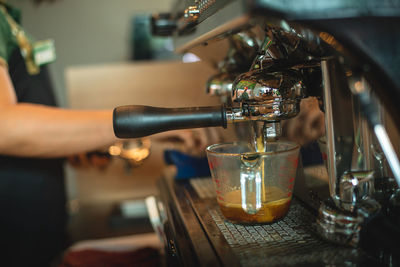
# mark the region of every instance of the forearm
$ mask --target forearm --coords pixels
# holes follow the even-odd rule
[[[2,125],[0,128],[0,154],[19,156],[46,157],[53,157],[66,156],[96,149],[112,144],[116,139],[113,132],[112,123],[112,111],[79,111],[56,108],[33,104],[21,103],[11,105],[7,105],[0,108],[0,121]]]

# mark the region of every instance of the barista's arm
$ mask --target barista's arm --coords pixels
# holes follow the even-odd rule
[[[54,157],[65,156],[97,149],[111,144],[117,140],[113,132],[112,121],[112,110],[102,111],[83,111],[69,110],[28,103],[17,103],[15,92],[6,67],[0,65],[0,154],[7,155],[41,157]]]

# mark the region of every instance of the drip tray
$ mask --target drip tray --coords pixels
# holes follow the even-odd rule
[[[340,265],[344,262],[353,263],[359,262],[363,253],[357,249],[338,246],[333,245],[319,238],[315,233],[313,229],[315,218],[310,212],[294,200],[287,216],[278,222],[271,224],[251,226],[236,224],[231,223],[224,219],[222,215],[218,209],[208,210],[215,223],[238,259],[243,266],[298,266],[304,264],[311,265]]]
[[[322,239],[318,236],[315,230],[316,217],[302,202],[294,198],[287,216],[275,223],[259,225],[248,225],[234,224],[226,220],[220,211],[215,199],[214,189],[211,179],[191,179],[190,184],[200,201],[192,194],[187,194],[192,200],[192,205],[208,236],[216,251],[221,250],[221,238],[225,241],[230,250],[242,266],[324,266],[328,265],[335,266],[341,265],[351,266],[375,262],[360,249],[333,244]],[[225,253],[219,251],[220,255]]]

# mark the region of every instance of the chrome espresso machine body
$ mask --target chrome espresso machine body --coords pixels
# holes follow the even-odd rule
[[[114,129],[117,136],[127,138],[147,135],[160,131],[196,127],[223,126],[233,122],[237,128],[252,126],[253,143],[261,137],[264,142],[280,138],[282,134],[281,122],[299,114],[300,101],[306,96],[316,96],[325,115],[326,135],[321,143],[325,147],[327,183],[316,183],[304,173],[299,172],[295,191],[299,201],[316,215],[309,223],[317,237],[334,246],[326,248],[343,254],[343,263],[324,254],[315,262],[315,253],[298,261],[274,263],[278,266],[306,264],[363,266],[368,262],[373,265],[394,266],[400,265],[398,241],[400,237],[400,167],[399,163],[400,91],[400,1],[354,0],[316,1],[312,0],[297,1],[257,0],[182,0],[177,2],[170,14],[153,15],[153,34],[174,36],[177,53],[192,52],[217,67],[219,72],[211,77],[206,86],[209,93],[220,97],[224,105],[220,107],[212,107],[169,109],[135,106],[117,107],[114,112]],[[203,221],[201,225],[211,241],[214,252],[232,251],[221,247],[220,242],[213,240],[217,234],[208,228],[210,224]],[[235,257],[252,257],[259,254],[248,251]],[[221,255],[218,261],[221,266],[232,262]],[[168,247],[178,254],[175,242],[166,241]],[[270,250],[285,254],[285,247],[278,250],[274,247]],[[201,259],[197,256],[196,264],[203,265]],[[190,238],[190,230],[181,235]],[[243,266],[252,261],[239,261]],[[196,205],[196,200],[191,199],[192,207]],[[293,253],[289,245],[286,253]],[[203,217],[196,210],[197,217]],[[261,261],[253,261],[256,266]]]

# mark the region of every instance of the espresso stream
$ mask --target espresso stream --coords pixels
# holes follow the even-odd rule
[[[255,214],[249,214],[245,212],[242,208],[241,199],[241,190],[236,190],[229,192],[223,196],[223,200],[218,200],[221,211],[225,218],[233,222],[238,223],[251,223],[249,224],[258,223],[266,223],[273,222],[285,216],[289,210],[291,198],[281,189],[277,187],[273,186],[269,186],[263,190],[262,205],[259,211]]]

